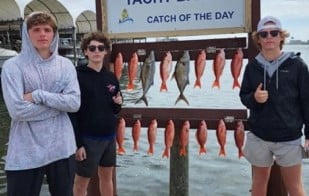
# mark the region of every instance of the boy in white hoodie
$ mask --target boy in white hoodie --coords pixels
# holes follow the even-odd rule
[[[51,15],[44,12],[34,12],[27,17],[23,25],[22,34],[22,49],[19,55],[8,60],[4,63],[1,74],[2,86],[4,100],[12,121],[10,131],[8,149],[6,158],[5,169],[7,177],[7,196],[39,196],[44,176],[46,175],[50,193],[54,196],[71,196],[75,171],[74,164],[74,154],[76,150],[76,145],[72,125],[66,112],[76,112],[80,106],[80,91],[74,66],[69,59],[62,57],[57,54],[58,46],[58,40],[57,25],[54,18]]]

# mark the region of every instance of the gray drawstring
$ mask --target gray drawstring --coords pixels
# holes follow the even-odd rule
[[[279,72],[278,67],[278,60],[276,60],[276,88],[278,91],[278,83],[279,79],[278,76],[279,78],[278,70]]]
[[[263,85],[263,89],[266,90],[266,63],[264,63],[264,74]]]

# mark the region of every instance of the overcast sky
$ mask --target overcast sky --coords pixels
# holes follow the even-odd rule
[[[261,17],[268,15],[276,16],[281,20],[283,28],[290,32],[290,38],[294,37],[294,39],[299,39],[304,41],[309,40],[309,0],[261,0]]]

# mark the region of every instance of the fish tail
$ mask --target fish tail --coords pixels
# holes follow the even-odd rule
[[[206,154],[207,151],[205,147],[201,147],[200,146],[199,155],[204,154]]]
[[[134,143],[133,150],[135,152],[139,150],[139,148],[138,143]]]
[[[181,147],[179,153],[180,156],[186,156],[186,151],[185,147]]]
[[[132,82],[129,82],[126,89],[127,89],[127,91],[135,89],[134,88],[134,86]]]
[[[122,155],[126,153],[125,149],[123,148],[125,147],[119,147],[118,150],[118,154]]]
[[[196,79],[194,86],[194,88],[201,88],[201,81],[198,79]]]
[[[233,86],[232,88],[234,89],[236,87],[240,88],[240,85],[237,79],[234,79]]]
[[[145,101],[143,102],[147,105],[145,106],[148,106],[148,101],[145,95],[144,95],[134,103],[136,104],[141,101]]]
[[[219,80],[216,79],[213,83],[212,86],[212,88],[215,88],[216,87],[220,89],[220,84]]]
[[[169,158],[169,149],[170,148],[166,147],[162,155],[162,158],[167,157],[165,158]]]
[[[147,155],[153,155],[154,154],[154,150],[153,145],[150,145],[147,153],[149,154]]]
[[[225,149],[224,148],[220,148],[219,156],[221,156],[225,157],[226,156]]]
[[[178,97],[175,103],[175,105],[181,100],[185,101],[187,104],[188,106],[189,104],[189,103],[187,99],[186,98],[182,92]]]
[[[160,92],[164,91],[168,91],[167,86],[165,82],[162,82],[160,89]]]
[[[239,154],[238,152],[239,156],[238,155],[239,159],[244,156],[244,154],[242,150],[243,149],[239,149]]]

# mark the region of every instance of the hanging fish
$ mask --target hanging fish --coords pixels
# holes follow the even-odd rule
[[[160,92],[164,91],[168,91],[166,83],[170,75],[172,68],[172,56],[170,51],[167,51],[165,55],[160,64],[160,75],[162,83],[161,82]]]
[[[207,126],[205,120],[202,120],[199,125],[196,132],[196,138],[198,143],[200,147],[199,151],[199,155],[200,155],[207,152],[207,150],[205,146],[207,139]]]
[[[137,77],[138,65],[138,56],[136,52],[134,52],[131,57],[128,65],[128,79],[127,90],[129,91],[134,89],[134,81]]]
[[[201,78],[204,72],[204,71],[206,64],[206,54],[205,50],[201,50],[198,55],[195,61],[195,72],[196,80],[194,86],[194,88],[201,88]]]
[[[242,121],[240,120],[239,119],[236,123],[235,129],[234,132],[234,137],[235,143],[238,149],[238,155],[239,159],[243,156],[244,156],[243,150],[242,148],[244,144],[245,133],[244,129],[244,125]]]
[[[157,120],[155,119],[153,119],[150,124],[147,131],[148,141],[149,144],[148,155],[153,155],[154,153],[154,145],[156,140],[157,130]]]
[[[188,144],[189,140],[189,134],[190,124],[188,120],[184,121],[184,122],[180,131],[179,140],[180,147],[179,156],[186,156],[187,152],[186,154],[186,148]]]
[[[143,92],[143,93],[142,97],[137,100],[135,104],[136,104],[142,100],[146,105],[147,106],[148,106],[148,102],[147,99],[146,94],[154,82],[155,66],[155,58],[154,51],[151,51],[149,55],[145,60],[141,69],[141,76],[140,76],[142,84]]]
[[[141,124],[140,120],[137,119],[134,123],[132,129],[132,136],[134,145],[133,146],[133,151],[138,151],[139,149],[139,141],[141,130]]]
[[[173,76],[176,80],[177,86],[180,92],[180,94],[177,99],[175,103],[175,105],[179,102],[177,101],[184,100],[189,106],[189,103],[183,93],[186,87],[189,83],[190,62],[190,57],[189,52],[188,50],[185,50],[182,57],[180,58],[176,64],[175,69]]]
[[[226,137],[227,133],[226,126],[223,120],[221,119],[220,119],[216,130],[216,134],[218,142],[220,146],[219,156],[226,156],[225,147],[226,141]]]
[[[162,157],[166,157],[169,158],[170,154],[170,148],[172,147],[174,139],[175,132],[175,128],[173,120],[169,120],[167,123],[164,134],[165,138],[164,137],[165,141],[165,149],[162,155]]]
[[[114,73],[117,79],[120,80],[122,74],[123,66],[123,58],[121,52],[118,52],[116,58],[115,57],[114,68]]]
[[[213,70],[215,77],[215,79],[213,83],[212,88],[216,87],[220,88],[220,78],[222,74],[225,64],[225,53],[224,48],[221,48],[217,53],[213,62]]]
[[[238,79],[239,78],[243,63],[243,53],[241,48],[238,48],[231,61],[231,71],[233,78],[233,84],[232,89],[234,89],[236,87],[240,88],[240,85]]]
[[[116,135],[116,139],[118,146],[117,153],[120,154],[125,154],[126,152],[124,146],[125,130],[126,125],[125,120],[124,118],[120,118],[118,122],[117,130]]]

